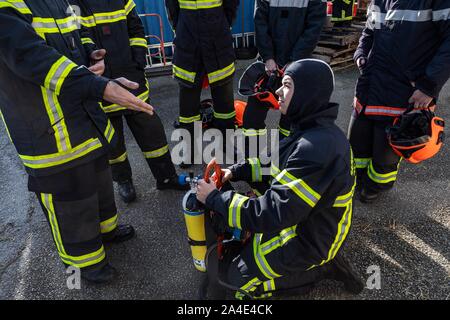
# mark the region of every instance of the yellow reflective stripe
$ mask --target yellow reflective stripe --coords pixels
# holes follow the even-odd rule
[[[262,180],[262,171],[259,159],[257,158],[249,158],[248,161],[249,165],[250,164],[252,172],[252,182],[261,182]]]
[[[54,208],[53,199],[53,198],[52,194],[41,193],[41,200],[47,212],[50,224],[52,230],[52,234],[58,251],[60,255],[66,255],[66,253],[59,230],[59,227]]]
[[[109,163],[110,165],[118,163],[123,162],[127,159],[127,152],[124,152],[123,154],[118,157],[114,159],[109,160]]]
[[[363,169],[368,167],[370,162],[372,158],[356,158],[354,159],[356,166],[356,168],[359,169]]]
[[[116,22],[121,20],[125,20],[126,18],[126,14],[124,9],[123,9],[111,12],[97,13],[94,14],[94,19],[96,24],[100,24]]]
[[[261,245],[261,251],[264,256],[270,253],[276,249],[283,246],[292,239],[296,237],[297,235],[296,231],[297,227],[297,225],[295,225],[295,226],[284,229],[280,232],[280,235],[275,237]]]
[[[191,72],[181,68],[175,65],[173,65],[173,72],[174,76],[187,81],[193,83],[195,82],[196,74],[195,72]]]
[[[73,16],[69,17],[60,19],[49,18],[35,17],[34,16],[32,22],[32,26],[38,34],[55,33],[63,33],[61,34],[69,33],[75,31],[79,29],[78,20],[79,22],[79,17]]]
[[[58,151],[61,152],[65,152],[72,148],[64,117],[56,93],[45,88],[41,87],[43,97],[43,101],[51,124],[54,131],[54,133]]]
[[[78,66],[65,56],[61,56],[52,66],[47,74],[44,82],[44,86],[49,89],[56,92],[57,96],[60,94],[60,90],[69,72],[74,68]]]
[[[249,198],[250,197],[243,196],[237,193],[235,193],[230,204],[228,211],[228,223],[230,227],[232,227],[237,228],[242,230],[241,219],[241,208],[244,202],[248,200]]]
[[[288,187],[304,201],[313,208],[317,204],[321,197],[317,192],[316,192],[301,179],[298,179],[284,169],[281,173],[276,176],[275,178],[279,183]]]
[[[81,24],[82,25],[86,27],[94,27],[96,26],[96,22],[94,16],[85,16],[83,17],[78,17]]]
[[[240,288],[243,291],[250,293],[256,290],[258,285],[259,285],[263,282],[256,277],[255,277]],[[235,298],[241,300],[245,297],[244,296],[241,292],[237,291],[235,295]]]
[[[24,1],[18,0],[7,0],[7,2],[3,1],[0,1],[0,9],[3,8],[11,8],[16,10],[22,14],[26,14],[31,15],[32,13]]]
[[[23,162],[25,166],[35,169],[47,168],[63,164],[72,161],[85,155],[103,146],[100,141],[96,138],[92,138],[73,148],[66,151],[47,155],[33,156],[23,155],[19,155]]]
[[[273,279],[282,276],[273,271],[273,270],[268,263],[261,251],[261,248],[260,243],[262,238],[262,234],[255,234],[254,236],[253,247],[254,258],[257,264],[259,269],[262,273],[267,279]]]
[[[81,38],[81,41],[83,45],[86,44],[95,44],[93,40],[90,38]]]
[[[150,159],[157,158],[162,156],[166,154],[169,150],[169,146],[167,145],[163,146],[163,147],[152,151],[144,152],[143,153],[145,157],[145,158]]]
[[[104,107],[103,103],[100,103],[100,106],[105,113],[110,113],[118,111],[127,109],[128,108],[115,104],[113,104],[105,106]],[[139,95],[137,97],[143,101],[147,101],[149,99],[149,95],[148,84],[147,85],[147,90]]]
[[[243,131],[243,135],[248,137],[249,136],[262,136],[267,134],[267,129],[258,129],[260,130],[254,129],[245,129],[244,127]]]
[[[214,117],[218,119],[223,119],[228,120],[226,119],[231,119],[235,118],[236,114],[236,112],[235,111],[228,113],[219,113],[214,111]]]
[[[208,9],[222,6],[222,0],[199,0],[193,1],[179,0],[180,9],[195,10],[204,9]]]
[[[398,171],[396,171],[389,173],[385,174],[377,173],[374,168],[372,162],[369,163],[368,173],[368,177],[372,180],[377,183],[384,184],[396,181],[397,177]]]
[[[107,140],[110,143],[115,133],[114,127],[113,127],[111,122],[109,118],[108,121],[107,126],[104,133],[104,136]]]
[[[60,255],[61,258],[63,262],[69,265],[75,266],[79,268],[82,268],[97,264],[104,260],[106,256],[106,254],[103,245],[102,245],[100,249],[92,253],[80,256],[72,256],[66,255],[64,256]]]
[[[117,227],[118,220],[118,216],[116,213],[113,217],[107,220],[101,222],[100,225],[101,233],[108,233],[112,231]]]
[[[144,38],[129,38],[130,46],[141,46],[147,48],[147,40]]]
[[[232,75],[235,71],[235,66],[234,62],[228,66],[224,68],[208,74],[209,83],[211,84],[224,79]]]
[[[180,115],[179,120],[180,123],[184,123],[187,124],[192,123],[196,121],[200,121],[201,119],[200,115],[195,115],[197,116],[189,117],[181,117]]]
[[[274,279],[270,279],[272,280],[265,281],[263,284],[263,288],[265,293],[258,297],[256,298],[261,299],[268,298],[272,296],[272,292],[275,291],[275,283]]]
[[[278,167],[274,166],[276,165],[271,164],[271,175],[274,179],[279,173],[280,175],[281,171]]]
[[[290,135],[290,130],[283,129],[282,127],[278,126],[278,129],[281,134],[287,137]]]
[[[129,0],[125,6],[125,12],[127,16],[133,9],[136,6],[134,2],[132,1],[134,0]]]

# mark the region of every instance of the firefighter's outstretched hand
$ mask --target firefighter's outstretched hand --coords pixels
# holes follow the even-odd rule
[[[99,49],[101,50],[96,50],[91,53],[90,57],[91,61],[91,65],[88,69],[95,74],[99,76],[103,75],[105,68],[104,58],[106,54],[106,50],[104,49]]]
[[[414,108],[426,108],[430,105],[433,100],[434,99],[421,91],[417,89],[413,94],[409,100],[410,105],[411,104],[414,104]]]
[[[149,115],[153,115],[153,107],[135,96],[126,89],[125,88],[129,89],[134,90],[139,88],[139,84],[135,82],[130,81],[125,78],[120,78],[111,81],[110,80],[105,89],[103,98],[107,101],[127,108],[127,109],[144,112],[148,113]]]
[[[212,179],[211,178],[209,183],[202,179],[198,181],[197,190],[197,198],[201,203],[205,204],[207,198],[210,193],[216,189],[215,183],[214,183]]]

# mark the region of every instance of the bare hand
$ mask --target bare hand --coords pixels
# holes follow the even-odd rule
[[[103,98],[107,101],[127,108],[127,109],[144,112],[148,113],[149,115],[153,115],[153,107],[135,96],[127,90],[118,84],[111,80],[107,85],[104,92]],[[138,89],[140,85],[125,78],[119,78],[115,80],[121,83],[125,87],[132,89]]]
[[[88,69],[95,74],[99,76],[100,76],[104,73],[105,69],[104,57],[106,54],[106,50],[104,49],[99,49],[101,50],[96,50],[91,53],[90,57],[91,61],[91,65]]]
[[[211,178],[209,183],[202,179],[198,181],[197,190],[197,200],[204,204],[205,204],[207,198],[212,191],[216,190],[216,188],[215,184]]]
[[[367,60],[365,57],[362,57],[358,58],[356,63],[357,63],[358,68],[362,69],[363,68],[365,67]]]
[[[231,180],[233,176],[232,177],[232,173],[230,169],[221,169],[222,173],[222,182],[223,184]],[[216,175],[215,173],[214,173],[211,178],[214,179]]]
[[[277,65],[274,59],[270,59],[265,62],[265,67],[266,71],[269,75],[275,73],[277,69]]]
[[[410,105],[411,104],[414,104],[414,108],[426,108],[430,105],[433,100],[433,98],[427,95],[421,91],[417,89],[413,94],[409,100]]]

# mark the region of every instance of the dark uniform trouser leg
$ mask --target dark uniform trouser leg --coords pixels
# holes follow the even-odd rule
[[[163,125],[160,118],[156,113],[152,116],[142,112],[135,112],[125,115],[126,121],[144,156],[156,180],[161,182],[176,175],[176,171],[172,162],[168,145]]]
[[[127,154],[124,135],[123,120],[122,115],[114,115],[110,116],[110,120],[114,128],[118,140],[117,143],[111,151],[110,156],[109,162],[111,166],[112,172],[113,181],[121,183],[130,180],[132,177],[132,172],[130,164],[128,159]]]
[[[354,119],[349,132],[349,138],[354,154],[356,164],[358,180],[360,185],[364,186],[368,191],[375,192],[391,189],[397,179],[398,167],[401,158],[394,153],[388,142],[386,134],[386,129],[392,122],[392,120],[381,121],[377,120],[373,120],[363,115],[359,115]]]
[[[115,203],[110,168],[106,165],[98,170],[94,164],[86,166],[81,173],[71,176],[74,188],[72,192],[51,194],[47,193],[35,193],[48,220],[56,247],[62,261],[67,266],[73,266],[81,268],[98,268],[106,263],[106,256],[101,237],[112,237],[116,230],[118,217]]]
[[[191,138],[190,145],[187,146],[189,150],[188,154],[184,155],[184,163],[194,164],[194,154],[201,152],[193,147],[195,146],[194,139],[194,121],[201,121],[200,117],[199,108],[200,101],[202,88],[201,86],[196,86],[191,88],[179,84],[179,114],[180,112],[179,121],[180,127],[186,129],[190,134]]]

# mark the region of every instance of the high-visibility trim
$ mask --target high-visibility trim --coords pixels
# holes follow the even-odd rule
[[[127,109],[126,107],[115,104],[104,106],[103,103],[100,103],[100,106],[105,113],[110,113]],[[148,84],[147,86],[147,90],[139,95],[137,96],[140,100],[145,101],[147,101],[149,97],[149,93]]]
[[[199,115],[201,114],[190,117],[179,117],[179,122],[181,123],[188,124],[192,123],[196,121],[200,121],[201,120],[201,116]]]
[[[355,188],[356,186],[356,180],[351,190],[346,194],[337,197],[333,205],[335,207],[346,207],[351,201],[352,203]]]
[[[130,46],[140,46],[146,48],[147,48],[148,44],[146,39],[144,38],[129,38]]]
[[[52,154],[36,156],[19,155],[23,162],[25,166],[30,168],[37,169],[47,168],[63,164],[72,161],[85,155],[97,149],[102,147],[102,145],[98,138],[92,138],[73,148],[66,151]]]
[[[114,127],[113,127],[111,122],[109,118],[108,121],[107,126],[104,132],[104,136],[107,140],[109,144],[110,143],[115,133]]]
[[[175,65],[173,65],[173,72],[174,76],[187,81],[193,83],[195,82],[196,74],[195,72],[191,72],[181,68]]]
[[[10,8],[15,10],[25,15],[32,15],[32,13],[24,1],[18,0],[8,0],[6,1],[0,1],[0,9],[3,8]]]
[[[80,16],[79,19],[80,24],[84,26],[85,27],[95,27],[96,25],[96,21],[94,17],[95,16]]]
[[[252,192],[258,197],[262,196],[261,191],[260,193],[257,189],[253,188],[252,187]]]
[[[366,108],[364,112],[366,115],[379,116],[384,116],[397,117],[403,114],[406,110],[406,108],[387,107],[383,106],[366,106]]]
[[[41,87],[42,94],[45,107],[51,124],[53,129],[58,151],[61,152],[66,152],[72,148],[64,117],[63,113],[55,92],[47,89],[43,87]]]
[[[167,145],[164,146],[158,149],[152,151],[144,152],[143,153],[146,159],[152,159],[160,157],[164,155],[169,152],[169,146]]]
[[[208,74],[208,79],[210,84],[217,82],[221,80],[225,79],[230,76],[235,72],[235,66],[234,62],[228,66],[224,68]]]
[[[129,0],[125,6],[125,14],[128,15],[136,6],[136,5],[133,0]]]
[[[296,228],[297,230],[297,225],[295,225],[295,226],[287,228],[281,231],[278,236],[275,237],[261,245],[261,251],[264,256],[270,253],[276,249],[283,246],[287,243],[292,239],[296,237],[297,235]]]
[[[127,159],[127,152],[124,152],[123,154],[116,158],[109,160],[109,164],[111,165],[123,162]]]
[[[258,297],[257,298],[259,299],[263,299],[272,297],[272,292],[275,291],[276,287],[275,288],[275,283],[274,279],[273,279],[263,282],[263,288],[265,293]]]
[[[447,9],[435,10],[433,12],[433,21],[437,22],[438,21],[443,21],[450,20],[450,8],[445,8]]]
[[[372,158],[356,158],[354,159],[356,166],[356,168],[359,169],[363,169],[368,167],[370,162],[371,162]]]
[[[373,181],[380,184],[386,184],[391,182],[396,181],[397,177],[398,171],[394,171],[386,174],[377,173],[373,166],[373,162],[370,162],[367,173],[369,178]]]
[[[419,22],[440,21],[450,20],[450,8],[445,8],[447,9],[437,10],[428,9],[424,10],[402,10],[396,9],[387,11],[387,13],[382,13],[374,11],[370,12],[369,20],[373,23],[385,24],[387,20],[388,21],[401,21],[414,22],[421,23]]]
[[[316,192],[301,179],[295,177],[285,169],[274,178],[281,184],[288,187],[292,191],[296,194],[305,202],[310,206],[313,207],[320,201],[321,195]]]
[[[249,158],[248,161],[249,165],[250,164],[252,172],[252,182],[261,182],[262,180],[262,171],[260,161],[258,158]]]
[[[117,228],[118,220],[118,216],[116,213],[113,217],[100,223],[100,229],[102,234],[108,233],[112,231]]]
[[[234,119],[236,115],[236,113],[235,111],[228,113],[219,113],[214,111],[214,118],[219,119],[227,120],[230,119]]]
[[[250,293],[256,290],[258,286],[263,282],[256,277],[255,277],[240,288],[243,291]],[[241,300],[245,297],[244,296],[241,292],[237,291],[235,295],[235,298]]]
[[[281,170],[277,167],[275,165],[271,164],[271,170],[270,172],[272,177],[274,178],[279,174],[281,173]]]
[[[290,134],[290,130],[283,129],[282,127],[278,126],[278,129],[280,133],[286,137],[288,137]]]
[[[95,44],[93,40],[90,38],[81,38],[81,41],[83,45],[88,44]]]
[[[256,263],[257,263],[259,269],[262,273],[267,279],[272,279],[277,278],[282,276],[280,275],[273,271],[273,270],[268,263],[263,254],[261,251],[261,240],[263,235],[261,234],[255,234],[254,236],[253,247],[254,258]]]
[[[96,24],[100,24],[111,23],[123,20],[126,20],[127,16],[124,9],[123,9],[111,12],[95,13],[94,16],[95,22]]]
[[[63,34],[68,33],[75,31],[79,29],[78,20],[79,22],[79,17],[73,16],[68,17],[60,19],[37,17],[33,17],[32,26],[39,35],[61,33]]]
[[[270,1],[270,7],[274,7],[293,8],[297,8],[301,9],[303,8],[307,8],[310,0],[280,0],[276,1]]]
[[[262,129],[247,129],[243,128],[242,131],[244,136],[250,137],[251,136],[262,136],[267,135],[267,130],[266,128]]]
[[[249,197],[243,196],[237,193],[235,193],[229,206],[228,213],[228,224],[230,227],[237,228],[242,230],[241,215],[241,210],[243,203],[249,199]]]
[[[105,251],[103,246],[98,250],[92,253],[80,256],[72,256],[67,253],[64,247],[59,227],[54,208],[53,200],[53,196],[50,194],[46,194],[42,193],[41,196],[41,200],[45,207],[48,214],[53,237],[60,257],[63,262],[69,265],[75,266],[81,268],[93,265],[98,263],[105,259],[106,256]]]
[[[178,1],[180,8],[181,9],[194,10],[209,9],[218,7],[222,6],[223,1],[221,0],[200,0],[192,1],[180,0]]]
[[[45,87],[53,91],[58,95],[59,95],[62,86],[67,76],[71,70],[78,66],[69,59],[62,55],[52,66],[49,71],[45,79],[44,84]]]

